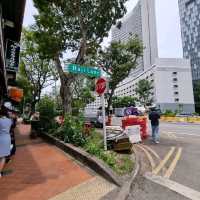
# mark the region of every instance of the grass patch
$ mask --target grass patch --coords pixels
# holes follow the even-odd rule
[[[100,134],[99,134],[94,131],[93,131],[91,136],[87,138],[86,144],[85,144],[83,148],[89,153],[93,155],[102,160],[110,167],[119,175],[124,175],[128,174],[132,172],[134,166],[134,162],[131,159],[130,155],[124,154],[119,154],[115,152],[111,151],[104,151],[103,144],[103,139]]]

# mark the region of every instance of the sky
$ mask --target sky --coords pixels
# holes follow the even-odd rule
[[[180,23],[178,5],[178,0],[156,0],[156,21],[157,27],[158,47],[159,57],[162,58],[181,58],[183,54],[182,49]],[[36,9],[34,8],[32,0],[27,0],[25,13],[24,20],[24,26],[26,26],[30,25],[34,23],[34,19],[33,15],[37,13]],[[133,9],[138,0],[129,0],[126,4],[128,10],[127,14]],[[104,40],[104,45],[108,44],[110,40],[110,37]]]

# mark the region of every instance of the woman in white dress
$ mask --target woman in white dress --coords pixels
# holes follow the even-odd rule
[[[10,154],[11,141],[10,130],[12,124],[12,120],[8,118],[8,112],[6,108],[4,107],[2,107],[0,111],[0,179],[2,175],[2,171],[3,169],[5,164],[6,156],[9,156]]]

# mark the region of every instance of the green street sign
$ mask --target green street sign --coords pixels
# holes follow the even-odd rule
[[[101,75],[101,70],[93,68],[94,67],[82,66],[75,64],[67,64],[69,65],[65,65],[64,70],[64,72],[68,72],[78,74],[82,74],[93,77],[100,77]]]

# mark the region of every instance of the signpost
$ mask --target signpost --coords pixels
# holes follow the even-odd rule
[[[106,88],[106,80],[103,78],[99,78],[96,83],[96,88],[95,89],[98,94],[101,95],[105,92]]]
[[[107,148],[107,144],[106,131],[106,124],[105,107],[105,102],[104,93],[106,89],[107,83],[106,85],[106,81],[104,78],[100,78],[98,77],[101,77],[101,70],[97,69],[93,67],[83,66],[76,64],[66,64],[63,70],[68,73],[83,74],[92,77],[94,77],[99,78],[96,82],[96,87],[95,89],[97,93],[101,96],[102,106],[102,110],[103,124],[104,142],[104,149],[106,152]]]
[[[107,144],[106,129],[106,123],[105,108],[105,102],[104,93],[106,89],[106,80],[103,78],[99,78],[96,83],[96,85],[95,89],[97,93],[101,96],[102,108],[103,125],[104,143],[104,149],[106,152],[107,148]]]
[[[92,77],[97,77],[97,78],[101,76],[101,70],[97,69],[96,69],[93,67],[83,66],[76,64],[67,64],[66,66],[65,64],[64,71],[64,72],[68,72],[78,74],[82,74]]]

